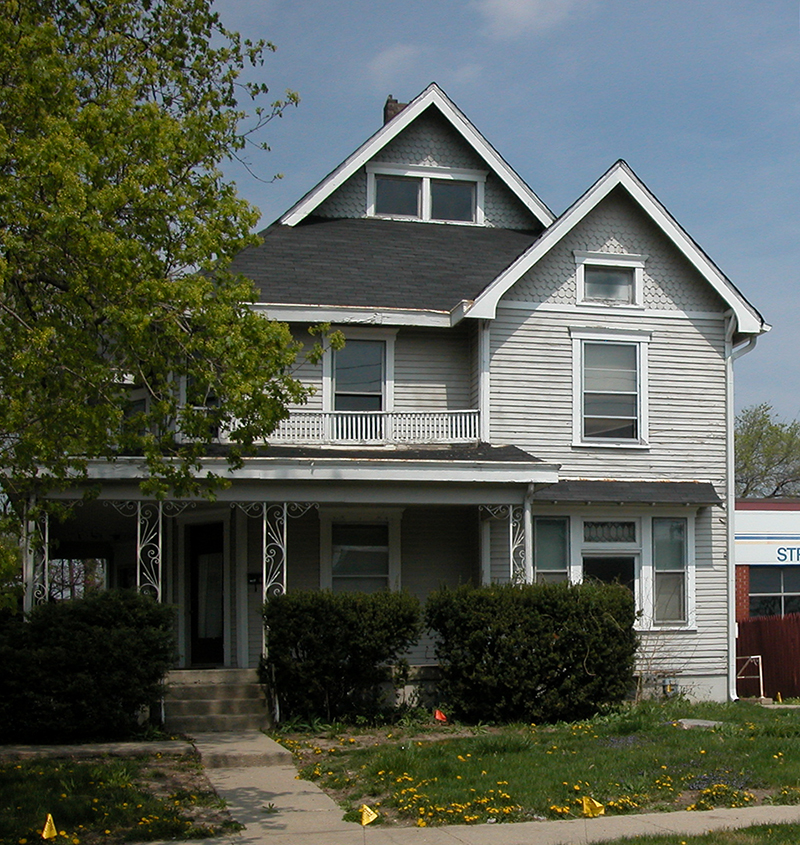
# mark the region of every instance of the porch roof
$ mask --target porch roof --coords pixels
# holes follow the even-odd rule
[[[722,501],[712,484],[707,482],[589,480],[564,480],[538,490],[532,494],[532,500],[552,503],[611,504],[707,505],[721,505]]]

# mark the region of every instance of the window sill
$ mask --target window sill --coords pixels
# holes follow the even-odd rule
[[[625,310],[635,312],[644,312],[645,306],[637,303],[621,302],[610,300],[606,301],[600,300],[577,300],[575,305],[591,309],[606,310],[611,309],[620,310]]]
[[[451,225],[471,227],[480,227],[485,228],[485,224],[474,221],[427,219],[419,216],[392,214],[368,214],[367,219],[385,220],[441,225]]]
[[[650,444],[646,442],[622,441],[611,441],[607,442],[591,441],[573,441],[572,448],[579,448],[621,449],[646,450],[650,450]]]

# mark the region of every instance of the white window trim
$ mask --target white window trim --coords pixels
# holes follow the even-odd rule
[[[348,339],[355,340],[376,340],[385,342],[385,366],[382,400],[382,410],[389,412],[394,410],[394,388],[395,346],[397,330],[387,329],[348,327],[335,327],[345,335],[345,343]],[[322,366],[322,408],[324,412],[332,412],[334,408],[334,370],[333,363],[335,351],[329,349],[323,357]]]
[[[387,524],[389,539],[389,567],[388,584],[391,591],[399,591],[401,587],[401,521],[404,508],[363,509],[343,508],[330,508],[322,507],[320,511],[320,588],[331,590],[333,585],[332,562],[332,524],[339,523]]]
[[[649,409],[648,346],[652,336],[650,332],[607,329],[579,328],[570,327],[569,331],[573,344],[573,438],[572,445],[582,447],[644,449],[649,448]],[[583,398],[584,346],[585,342],[600,343],[632,344],[637,348],[638,386],[637,406],[639,430],[637,439],[585,438],[583,434]]]
[[[366,165],[367,177],[367,204],[366,213],[368,217],[377,217],[381,219],[414,220],[426,222],[471,226],[485,224],[485,183],[488,172],[474,170],[418,165],[404,165],[371,163]],[[431,218],[431,203],[430,184],[431,180],[448,180],[470,182],[476,185],[475,221],[462,221],[440,220]],[[375,203],[376,196],[375,175],[382,175],[420,178],[422,183],[422,189],[420,215],[392,215],[376,214]]]
[[[638,614],[634,627],[640,631],[664,632],[696,630],[696,597],[695,528],[697,508],[658,508],[655,512],[646,516],[619,510],[604,509],[570,516],[570,552],[569,579],[571,583],[581,583],[583,578],[583,556],[626,555],[635,557],[634,574],[636,607]],[[686,620],[675,622],[655,622],[655,579],[652,540],[652,518],[681,518],[687,521],[686,578],[685,588]],[[584,543],[584,521],[635,521],[637,525],[637,543]]]
[[[600,252],[573,251],[576,263],[577,304],[582,305],[598,306],[602,308],[614,308],[629,307],[643,308],[643,272],[648,255],[630,254],[620,254]],[[585,269],[586,265],[633,269],[633,286],[631,302],[622,302],[607,300],[587,299],[585,292]]]

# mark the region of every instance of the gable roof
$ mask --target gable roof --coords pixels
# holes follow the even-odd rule
[[[699,246],[677,222],[624,161],[619,160],[580,198],[546,229],[531,247],[492,282],[476,299],[467,316],[474,318],[494,319],[500,298],[557,243],[617,187],[621,186],[653,220],[677,248],[729,306],[736,317],[738,332],[744,334],[758,334],[770,329],[761,316]]]
[[[493,228],[453,226],[366,218],[342,219],[308,217],[303,223],[293,227],[276,224],[261,232],[263,242],[238,254],[228,269],[249,277],[259,289],[261,302],[273,304],[316,305],[403,309],[451,312],[464,299],[473,299],[536,240],[536,234]]]
[[[541,224],[546,227],[554,221],[554,215],[541,200],[508,164],[460,110],[435,83],[431,83],[428,87],[362,145],[350,156],[282,216],[278,222],[287,226],[295,226],[316,210],[318,206],[428,108],[436,108],[449,122],[455,130],[486,162],[493,171]]]

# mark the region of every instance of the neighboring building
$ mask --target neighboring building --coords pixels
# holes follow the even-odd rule
[[[179,606],[180,666],[253,667],[262,653],[261,608],[264,592],[287,589],[377,590],[403,588],[423,597],[442,584],[599,578],[630,585],[640,611],[642,673],[673,677],[688,694],[725,700],[734,690],[732,512],[732,361],[768,328],[758,313],[621,160],[557,219],[439,88],[433,84],[406,106],[389,100],[386,124],[263,234],[264,244],[243,252],[233,267],[253,279],[260,292],[259,312],[289,323],[301,340],[310,324],[328,320],[348,337],[344,349],[298,371],[317,393],[283,422],[265,449],[234,473],[225,469],[223,442],[208,457],[207,465],[233,480],[217,501],[146,501],[138,489],[142,468],[136,457],[90,465],[89,479],[103,484],[99,498],[75,508],[71,522],[49,526],[60,555],[108,559],[111,584],[138,583]],[[411,657],[417,665],[434,662],[432,646],[423,642]]]
[[[800,499],[775,498],[737,500],[735,508],[736,618],[737,622],[765,616],[784,616],[791,613],[800,613]]]

